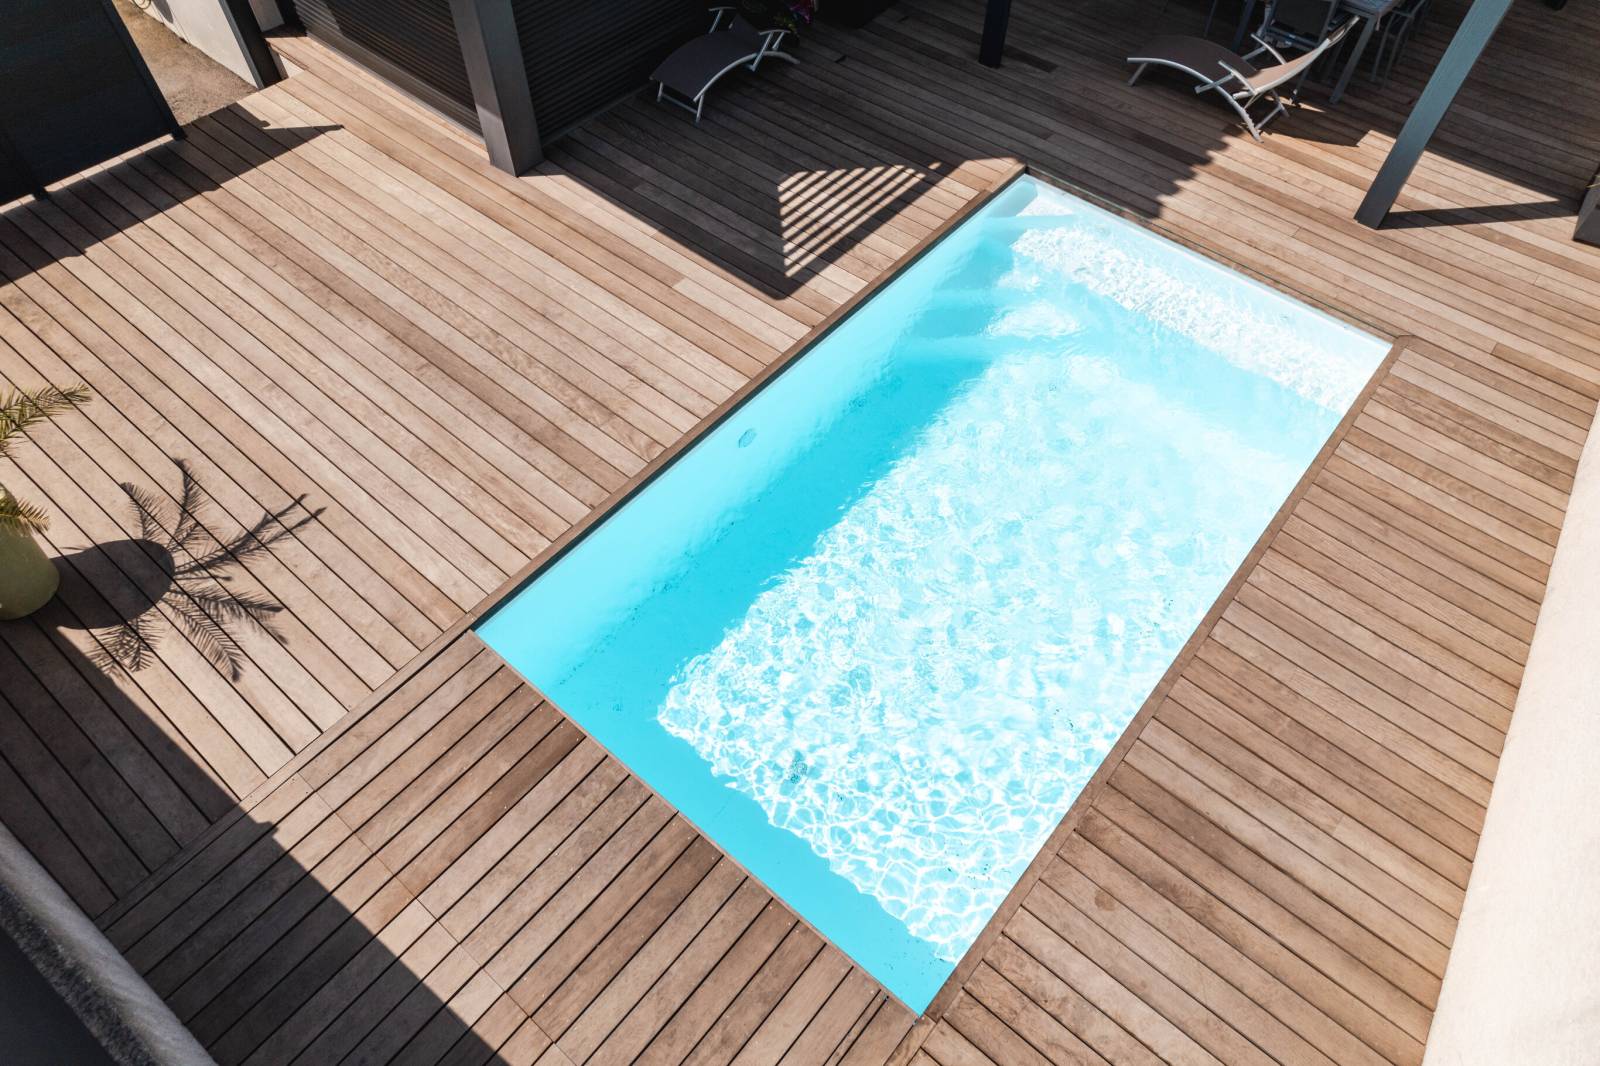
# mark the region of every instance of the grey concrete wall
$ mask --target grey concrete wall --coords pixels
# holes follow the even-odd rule
[[[5,826],[0,823],[0,928],[117,1062],[130,1066],[216,1066],[213,1060],[152,989]],[[0,1062],[44,1062],[68,1064],[79,1061],[64,1048],[59,1056],[46,1060],[13,1058],[14,1047],[0,1047]],[[10,996],[15,990],[0,986],[0,995]]]
[[[1497,777],[1424,1060],[1424,1066],[1591,1066],[1600,1061],[1600,432],[1586,444]]]

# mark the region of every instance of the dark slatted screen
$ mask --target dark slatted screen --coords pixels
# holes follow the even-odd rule
[[[548,142],[597,111],[645,85],[650,71],[674,46],[708,28],[710,21],[705,0],[512,0],[541,138]]]
[[[0,203],[31,191],[34,180],[44,186],[170,132],[170,115],[108,0],[6,0],[0,4]]]
[[[339,50],[447,116],[472,129],[480,127],[448,0],[294,0],[294,14],[309,34]]]

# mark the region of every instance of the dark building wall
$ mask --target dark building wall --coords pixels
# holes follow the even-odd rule
[[[94,165],[174,130],[171,114],[108,0],[8,0],[0,5],[0,203]]]
[[[547,143],[599,110],[643,86],[657,63],[678,44],[708,28],[710,20],[704,0],[512,0],[540,133]]]
[[[708,28],[710,20],[704,0],[509,0],[528,79],[539,136],[548,143],[591,115],[644,86],[651,70],[673,47]],[[293,0],[293,17],[313,36],[323,40],[453,119],[476,131],[480,126],[449,0]]]
[[[448,0],[294,0],[286,13],[306,29],[307,33],[337,49],[450,118],[471,129],[479,130],[479,122]]]

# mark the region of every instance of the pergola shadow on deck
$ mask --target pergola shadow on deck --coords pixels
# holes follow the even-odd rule
[[[1455,16],[1446,4],[1383,91],[1358,81],[1338,111],[1292,111],[1259,146],[1181,88],[1125,85],[1121,57],[1144,32],[1198,24],[1196,8],[1016,4],[1007,66],[994,73],[973,61],[981,4],[905,2],[865,31],[808,34],[805,64],[724,86],[699,127],[639,99],[588,122],[522,180],[491,170],[471,140],[313,43],[279,43],[303,72],[191,127],[189,138],[101,169],[0,217],[0,385],[87,380],[98,402],[41,433],[4,480],[57,513],[50,546],[72,557],[66,595],[43,616],[0,626],[0,791],[5,819],[222,1061],[884,1061],[1144,1061],[1417,1062],[1577,459],[1600,393],[1600,253],[1569,242],[1571,206],[1600,150],[1595,90],[1573,77],[1593,13],[1514,11],[1383,232],[1349,220]],[[1015,156],[1379,333],[1412,336],[1113,763],[922,1025],[483,649],[461,620],[776,357],[1005,172]],[[262,603],[275,636],[227,607],[228,597]],[[192,528],[178,514],[196,485],[213,501]],[[1533,101],[1572,101],[1529,124]]]
[[[827,286],[818,276],[859,283],[884,265],[873,251],[883,222],[905,213],[934,178],[966,173],[974,161],[1018,157],[1145,216],[1168,216],[1177,230],[1205,232],[1200,195],[1174,199],[1224,163],[1218,153],[1242,157],[1220,177],[1229,195],[1254,194],[1230,209],[1279,214],[1279,175],[1294,175],[1330,214],[1355,208],[1441,54],[1466,4],[1437,11],[1380,92],[1364,64],[1346,101],[1328,111],[1325,88],[1312,85],[1259,157],[1275,161],[1255,171],[1232,112],[1190,94],[1192,83],[1154,70],[1137,94],[1128,92],[1123,57],[1153,33],[1198,32],[1205,8],[1178,4],[1131,6],[1120,0],[1095,0],[1066,10],[1025,0],[1013,6],[1013,29],[1004,67],[975,75],[971,52],[982,12],[957,2],[891,10],[862,35],[811,34],[803,46],[808,62],[791,71],[745,79],[719,93],[696,138],[632,106],[600,116],[551,149],[550,162],[666,234],[723,262],[775,297]],[[1595,169],[1596,130],[1584,104],[1597,96],[1571,16],[1529,11],[1504,25],[1457,108],[1432,142],[1432,162],[1388,223],[1392,227],[1568,218]],[[1303,184],[1302,168],[1321,186]]]

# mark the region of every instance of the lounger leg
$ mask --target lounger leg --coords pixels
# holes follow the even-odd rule
[[[1257,123],[1257,129],[1264,129],[1266,125],[1285,111],[1285,106],[1277,90],[1270,90],[1268,97],[1273,105],[1272,111]]]
[[[1238,114],[1241,120],[1255,141],[1260,142],[1262,138],[1258,126],[1252,119],[1248,111],[1247,106],[1242,104],[1230,94],[1219,88],[1218,90]]]
[[[1127,83],[1130,87],[1137,83],[1148,66],[1146,63],[1140,63],[1137,67]]]

